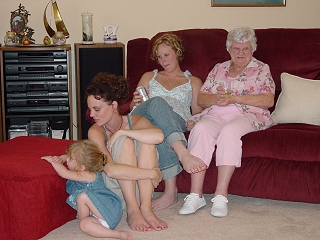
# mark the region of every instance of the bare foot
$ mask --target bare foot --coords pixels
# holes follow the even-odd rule
[[[179,159],[185,171],[191,174],[200,172],[204,170],[206,170],[207,167],[205,163],[201,160],[192,155],[188,152],[189,153],[184,154],[181,159]]]
[[[168,227],[167,223],[163,221],[156,216],[152,210],[147,210],[145,211],[141,210],[142,212],[142,214],[145,219],[152,227],[154,229],[158,231],[162,230],[166,230]]]
[[[157,198],[153,200],[152,201],[152,209],[161,210],[159,209],[164,209],[173,205],[178,202],[178,193],[173,194],[164,192],[162,195]]]
[[[126,240],[131,240],[133,239],[131,233],[126,231],[121,230],[117,231],[119,232],[119,239]]]
[[[152,229],[152,228],[144,218],[140,212],[138,213],[132,213],[127,215],[127,222],[129,226],[132,230],[142,232],[151,231]]]
[[[111,230],[110,228],[110,233],[108,237],[109,238],[116,239],[127,240],[131,240],[133,239],[131,233],[126,231],[120,230]]]

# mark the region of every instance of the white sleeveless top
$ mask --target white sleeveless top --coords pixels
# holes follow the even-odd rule
[[[154,70],[154,74],[153,78],[149,81],[149,97],[151,98],[157,96],[162,97],[173,109],[173,111],[180,115],[184,120],[188,120],[191,116],[191,112],[192,92],[191,80],[190,78],[191,74],[189,71],[185,71],[183,74],[189,81],[186,83],[176,87],[171,90],[166,89],[155,79],[158,73],[158,69]]]

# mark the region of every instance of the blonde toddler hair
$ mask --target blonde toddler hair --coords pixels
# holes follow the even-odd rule
[[[74,142],[67,147],[66,151],[68,156],[73,159],[80,165],[84,165],[86,171],[94,172],[98,171],[99,172],[103,171],[103,168],[106,163],[106,159],[105,155],[101,152],[98,146],[93,142],[89,140],[80,140],[75,142]]]

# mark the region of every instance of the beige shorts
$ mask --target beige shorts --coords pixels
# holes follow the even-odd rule
[[[108,188],[112,191],[119,196],[122,202],[123,210],[126,210],[126,204],[120,187],[117,180],[112,178],[107,177],[105,173],[103,171],[102,175],[105,183],[107,187]],[[122,136],[117,139],[112,148],[111,153],[112,158],[114,163],[117,163],[119,157],[122,149],[123,143],[126,137],[127,136]],[[141,144],[139,141],[134,140],[135,149],[135,153],[137,157],[137,160],[140,154],[140,150]],[[136,194],[138,203],[140,203],[139,198],[139,190],[137,185],[136,190]]]

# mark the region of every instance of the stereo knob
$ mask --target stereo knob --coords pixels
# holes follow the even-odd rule
[[[58,73],[59,72],[63,72],[64,68],[62,65],[58,65],[57,68]]]

